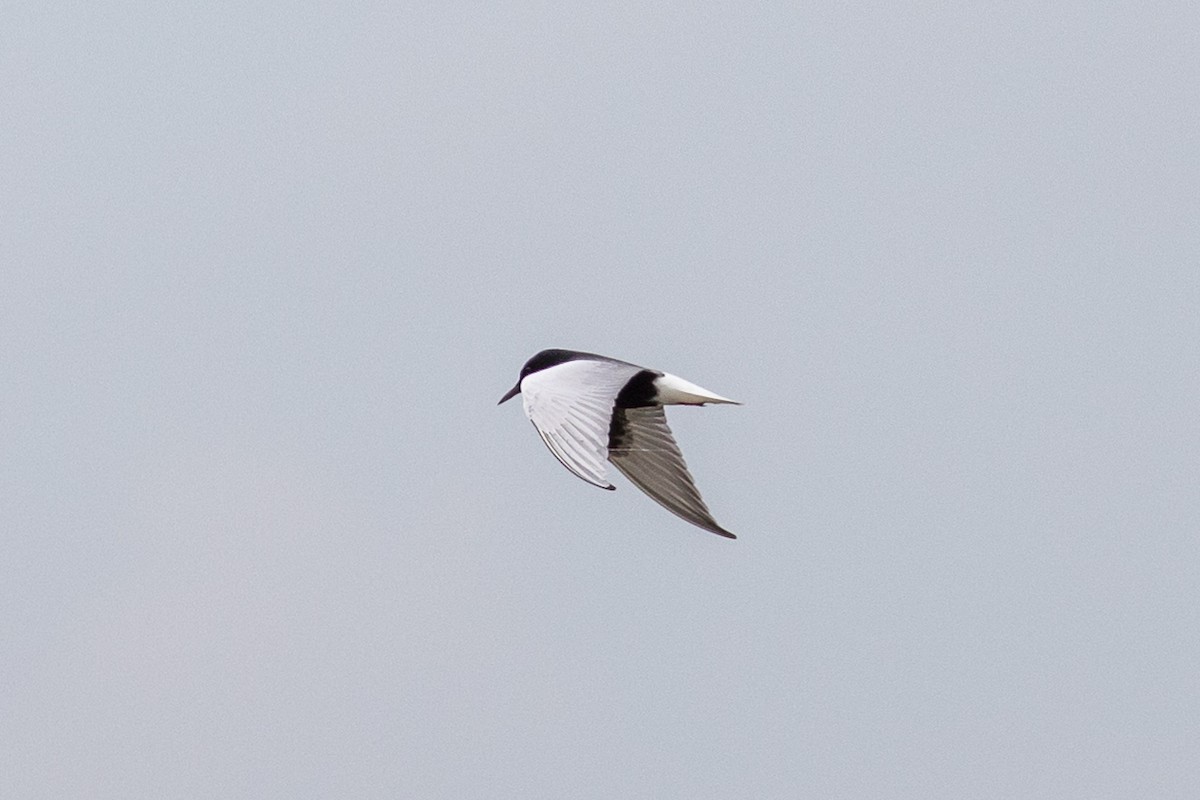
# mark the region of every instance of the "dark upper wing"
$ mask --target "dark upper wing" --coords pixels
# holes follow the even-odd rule
[[[717,523],[702,500],[666,421],[662,406],[645,407],[615,410],[608,459],[645,493],[676,515],[701,528],[728,538],[737,538]]]

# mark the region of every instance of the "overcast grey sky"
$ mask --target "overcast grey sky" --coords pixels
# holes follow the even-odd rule
[[[1200,784],[1200,597],[1200,127],[1200,13],[1188,4],[613,4],[17,2],[0,21],[0,437],[0,796],[7,798],[734,798],[1195,798]],[[549,346],[592,350],[676,373],[746,405],[670,411],[669,417],[709,505],[737,542],[706,534],[673,517],[620,478],[615,494],[588,487],[553,461],[516,405],[494,405],[530,354]]]

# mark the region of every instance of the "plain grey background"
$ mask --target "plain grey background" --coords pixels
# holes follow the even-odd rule
[[[1194,798],[1200,790],[1200,612],[1200,423],[1200,13],[1187,4],[530,4],[17,2],[3,11],[0,146],[0,449],[0,795],[6,798],[588,797],[601,798]],[[555,463],[515,404],[494,406],[530,354],[549,346],[591,350],[674,372],[746,405],[672,410],[669,416],[703,494],[736,543],[688,527],[619,478],[615,494],[590,488]]]

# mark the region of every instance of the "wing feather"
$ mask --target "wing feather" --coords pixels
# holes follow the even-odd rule
[[[616,409],[612,439],[609,446],[609,460],[639,488],[658,503],[681,518],[706,530],[730,538],[736,538],[734,534],[721,527],[712,516],[699,493],[666,420],[665,413],[661,405],[626,409]]]
[[[549,450],[571,472],[590,484],[610,490],[616,488],[607,480],[608,440],[616,397],[627,382],[640,371],[638,367],[616,361],[582,359],[565,362],[527,376],[520,382],[525,412]]]

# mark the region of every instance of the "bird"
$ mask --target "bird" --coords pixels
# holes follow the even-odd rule
[[[616,488],[608,479],[606,461],[617,467],[632,483],[666,509],[699,528],[733,540],[738,537],[718,524],[702,499],[667,422],[664,405],[741,404],[673,375],[594,353],[560,349],[544,349],[524,363],[516,384],[498,401],[500,405],[521,393],[526,414],[549,450],[569,471],[589,484],[611,491]]]

